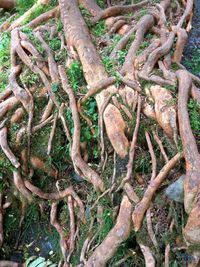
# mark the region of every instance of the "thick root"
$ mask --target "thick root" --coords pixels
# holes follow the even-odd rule
[[[127,239],[130,233],[131,227],[131,220],[132,206],[130,202],[127,197],[128,196],[124,196],[121,203],[118,218],[117,216],[117,221],[115,225],[111,231],[108,234],[104,240],[95,250],[86,263],[86,267],[96,266],[101,267],[106,266],[107,261],[112,258],[112,257],[121,243]]]

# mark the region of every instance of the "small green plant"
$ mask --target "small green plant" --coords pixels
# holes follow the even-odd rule
[[[36,74],[32,72],[28,69],[25,70],[27,71],[25,71],[21,74],[20,78],[23,84],[26,84],[26,86],[32,86],[40,83],[38,74]]]
[[[83,73],[83,71],[81,63],[78,61],[73,61],[70,65],[67,71],[67,75],[69,80],[69,82],[72,87],[74,91],[77,91],[79,87],[83,85],[85,81]]]
[[[102,61],[107,72],[112,75],[115,75],[115,71],[114,64],[110,59],[108,56],[103,56],[102,59]]]
[[[103,0],[97,0],[97,4],[102,8],[105,8],[105,1]]]
[[[25,10],[26,11],[34,4],[35,0],[17,0],[16,9],[16,10],[19,14],[20,15],[24,14]]]
[[[122,66],[125,60],[125,58],[127,54],[127,50],[121,51],[120,49],[117,53],[117,58],[120,65],[121,66]]]
[[[9,32],[3,32],[1,36],[0,43],[0,66],[9,67],[10,63],[10,43],[11,37]]]
[[[191,57],[190,58],[186,58],[184,61],[184,65],[189,69],[190,69],[191,72],[196,75],[199,75],[200,71],[200,59],[199,55],[200,53],[200,49],[194,49],[194,51]]]
[[[106,26],[104,21],[101,21],[92,26],[90,30],[91,30],[92,34],[97,37],[100,37],[106,34]]]
[[[200,109],[200,105],[196,100],[190,99],[188,104],[188,108],[190,120],[190,124],[193,131],[195,135],[198,135],[196,136],[200,137],[200,113],[199,115]]]
[[[49,44],[50,48],[54,51],[59,50],[61,46],[61,42],[60,38],[56,37],[57,38],[52,38],[54,39],[49,40]]]

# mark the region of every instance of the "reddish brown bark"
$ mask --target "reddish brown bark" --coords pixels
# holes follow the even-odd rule
[[[127,6],[113,6],[106,9],[100,12],[92,21],[95,23],[102,19],[104,19],[110,17],[119,15],[129,13],[135,11],[148,4],[150,2],[147,0],[145,0],[141,2],[140,3]]]
[[[135,229],[135,231],[138,231],[141,227],[144,215],[146,211],[149,207],[152,199],[156,191],[164,180],[168,174],[177,163],[182,157],[183,156],[182,153],[177,153],[161,170],[159,174],[157,175],[155,179],[151,181],[142,199],[137,205],[133,213],[133,215],[132,217]]]
[[[16,0],[0,0],[0,8],[9,9],[10,9],[14,8],[16,4]]]
[[[119,212],[115,226],[112,229],[108,234],[104,240],[95,250],[86,263],[86,267],[96,266],[101,267],[106,266],[107,261],[112,258],[112,257],[121,243],[127,239],[130,233],[131,227],[131,220],[132,206],[130,202],[127,197],[128,196],[124,196],[121,203]]]

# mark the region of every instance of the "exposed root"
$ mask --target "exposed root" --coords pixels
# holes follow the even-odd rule
[[[184,47],[187,41],[188,37],[187,33],[184,29],[180,28],[182,29],[176,29],[176,33],[178,38],[176,45],[176,48],[174,52],[173,59],[175,62],[179,62],[180,64],[182,56]]]
[[[30,202],[34,201],[33,200],[32,194],[31,193],[26,187],[24,183],[24,180],[23,180],[20,172],[18,171],[13,171],[13,175],[14,183],[16,187],[25,199],[26,199]]]
[[[178,112],[179,128],[183,146],[183,150],[186,163],[186,177],[184,183],[184,205],[186,212],[190,214],[185,230],[185,235],[189,242],[199,242],[198,235],[193,233],[197,233],[200,229],[199,221],[195,219],[199,216],[199,183],[200,167],[199,163],[200,161],[200,157],[194,136],[193,137],[192,131],[190,126],[189,115],[187,109],[187,104],[189,92],[192,86],[192,82],[191,78],[186,71],[182,70],[177,71],[177,76],[179,84]]]
[[[68,263],[72,254],[75,249],[75,235],[76,231],[75,224],[74,209],[73,200],[71,196],[69,196],[68,199],[68,207],[70,219],[70,236],[69,240],[70,238],[69,245],[69,254],[67,258],[67,261]]]
[[[71,153],[71,157],[73,161],[73,163],[80,171],[83,177],[93,184],[94,188],[97,190],[104,191],[104,185],[102,180],[98,174],[87,165],[87,164],[82,158],[80,154],[80,133],[81,129],[79,116],[77,107],[76,102],[73,91],[69,85],[67,79],[64,68],[61,66],[59,66],[59,71],[64,91],[66,92],[69,98],[70,106],[74,123],[74,129],[72,145]]]
[[[50,220],[51,224],[55,227],[60,236],[60,246],[63,258],[65,262],[66,264],[67,262],[67,250],[68,252],[67,243],[67,237],[65,235],[64,231],[62,227],[58,221],[57,217],[58,209],[58,204],[54,202],[55,203],[52,203],[51,207]]]
[[[5,127],[1,129],[0,130],[0,145],[2,149],[6,156],[10,161],[15,168],[19,168],[20,166],[20,164],[18,160],[11,150],[8,144],[7,139],[7,128]]]
[[[47,21],[52,18],[57,17],[58,17],[60,12],[59,11],[59,7],[56,7],[42,14],[27,24],[27,26],[31,28],[35,28],[36,27],[42,23]]]
[[[92,22],[95,23],[102,19],[104,19],[110,17],[119,15],[129,13],[135,11],[148,4],[150,2],[147,0],[145,0],[141,2],[140,3],[128,6],[113,6],[106,9],[100,12],[99,13],[99,14],[92,19]]]
[[[134,162],[135,152],[137,141],[139,128],[140,122],[141,109],[142,103],[141,97],[139,95],[138,102],[137,112],[136,123],[135,128],[133,134],[131,145],[129,153],[129,160],[127,166],[127,172],[126,176],[122,181],[120,188],[127,182],[131,180],[133,166]]]
[[[139,244],[140,248],[144,256],[145,260],[145,266],[148,267],[155,267],[155,260],[149,247],[146,246],[140,243]]]
[[[85,265],[86,267],[95,266],[106,266],[107,261],[112,258],[112,257],[119,246],[123,241],[127,239],[130,233],[131,227],[131,220],[132,206],[129,200],[128,201],[128,197],[124,196],[121,203],[119,213],[118,215],[116,224],[108,234],[104,240],[95,250],[89,258]]]
[[[154,19],[152,15],[147,15],[141,18],[141,19],[136,26],[136,31],[135,38],[131,46],[125,59],[125,61],[121,70],[122,73],[125,74],[132,72],[133,67],[137,49],[138,49],[143,40],[145,35],[153,25],[154,23]]]
[[[161,141],[156,133],[157,132],[153,132],[153,135],[154,139],[157,143],[160,149],[161,153],[162,154],[164,158],[166,163],[169,161],[168,157],[163,146]]]
[[[149,208],[146,212],[147,228],[149,236],[155,248],[158,250],[158,244],[155,234],[153,230],[153,227],[151,217],[151,208]]]
[[[100,80],[97,84],[93,84],[90,88],[89,86],[89,90],[81,100],[82,105],[86,100],[88,100],[88,98],[93,96],[98,93],[99,93],[104,89],[105,89],[110,85],[114,84],[116,82],[116,78],[114,77],[110,77],[105,79],[101,81]]]
[[[165,260],[164,267],[170,267],[170,262],[169,258],[170,252],[170,246],[171,245],[167,244],[165,250]]]
[[[53,139],[55,134],[56,129],[56,125],[58,117],[58,113],[56,113],[54,117],[52,128],[51,130],[49,139],[48,144],[47,151],[47,155],[50,155],[52,146]]]
[[[152,199],[156,191],[159,187],[168,174],[177,163],[183,156],[183,154],[181,153],[177,153],[161,170],[159,174],[157,175],[155,179],[151,181],[144,195],[142,200],[139,202],[134,211],[132,217],[135,229],[135,231],[138,231],[141,227],[142,222],[144,215],[146,211],[149,207]]]
[[[24,22],[29,16],[35,12],[38,8],[39,7],[43,5],[47,5],[49,1],[47,0],[38,0],[33,6],[20,17],[14,21],[11,25],[8,30],[10,30],[10,31],[24,24]]]
[[[117,57],[117,52],[123,49],[127,44],[131,36],[135,31],[135,27],[134,27],[128,31],[117,44],[113,50],[112,51],[110,55],[110,59],[116,59]]]
[[[48,175],[56,178],[57,176],[57,171],[53,170],[52,168],[48,168],[45,164],[40,158],[33,156],[31,156],[30,161],[33,167],[37,169],[41,170],[47,174]]]
[[[43,199],[50,200],[59,200],[68,196],[72,196],[74,200],[75,200],[79,207],[80,211],[80,218],[81,218],[84,223],[85,221],[85,215],[84,208],[83,204],[81,200],[75,192],[72,187],[69,187],[62,191],[59,191],[50,193],[46,193],[44,192],[40,189],[32,184],[27,180],[25,181],[24,182],[25,186],[33,193]]]

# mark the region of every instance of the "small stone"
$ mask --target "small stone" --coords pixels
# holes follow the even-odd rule
[[[173,200],[180,203],[183,203],[184,199],[184,183],[185,175],[181,175],[176,181],[169,186],[167,188],[165,193],[169,199]]]

